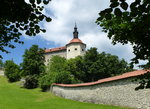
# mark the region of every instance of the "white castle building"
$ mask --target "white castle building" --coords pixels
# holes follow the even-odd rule
[[[74,58],[77,56],[83,56],[85,54],[86,48],[86,44],[81,41],[78,37],[78,35],[77,26],[75,25],[73,34],[73,38],[69,43],[62,47],[54,48],[50,49],[46,49],[45,52],[44,57],[45,55],[45,64],[47,65],[50,60],[52,56],[57,55],[58,55],[67,59]]]

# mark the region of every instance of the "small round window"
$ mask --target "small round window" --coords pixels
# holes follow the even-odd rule
[[[74,49],[77,50],[77,48]]]

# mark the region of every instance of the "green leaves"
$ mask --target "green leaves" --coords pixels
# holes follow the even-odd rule
[[[111,9],[112,8],[116,8],[115,7],[119,6],[119,2],[115,0],[110,4]]]
[[[116,8],[114,12],[115,15],[117,16],[121,16],[122,14],[121,10],[118,8]]]
[[[48,4],[50,0],[43,0],[43,2],[46,6]]]
[[[111,19],[111,14],[106,14],[105,17],[107,20]]]
[[[1,20],[0,21],[0,30],[1,30],[0,34],[0,38],[2,41],[0,43],[0,51],[4,52],[8,52],[5,48],[5,46],[12,48],[15,48],[13,47],[12,47],[10,42],[14,39],[17,44],[18,43],[20,42],[15,40],[17,37],[19,40],[20,35],[21,35],[20,31],[23,31],[27,34],[25,35],[34,36],[41,32],[45,32],[46,31],[39,26],[36,26],[42,21],[45,19],[48,22],[52,21],[51,20],[51,18],[43,14],[42,12],[44,8],[45,7],[38,4],[44,3],[46,5],[48,4],[50,0],[29,0],[30,3],[23,2],[25,1],[23,0],[13,0],[11,3],[10,0],[4,0],[4,2],[1,2],[0,5],[0,10],[4,10],[3,11],[0,15]],[[5,40],[2,40],[3,38]]]
[[[45,16],[44,15],[40,15],[39,18],[40,22],[41,21],[43,20]]]
[[[52,20],[50,17],[46,17],[46,21],[49,22]]]
[[[43,53],[44,55],[44,50],[38,47],[38,45],[32,45],[30,48],[25,50],[23,57],[22,70],[23,70],[22,72],[22,76],[35,75],[39,76],[40,74],[44,73],[45,69],[44,68],[45,64],[44,66],[45,59]]]
[[[30,3],[34,4],[35,2],[35,0],[29,0]]]
[[[120,5],[122,9],[127,10],[128,8],[128,4],[126,2],[122,2]]]
[[[41,2],[41,0],[37,0],[37,4],[40,4]]]
[[[14,32],[18,32],[18,29],[14,28]]]
[[[133,44],[133,52],[136,56],[132,60],[135,64],[139,62],[138,61],[139,59],[146,60],[150,61],[150,53],[147,51],[150,51],[149,43],[150,41],[150,28],[149,30],[150,24],[150,19],[149,15],[150,9],[150,4],[149,0],[143,0],[145,1],[140,0],[136,0],[131,3],[129,7],[128,3],[124,1],[126,0],[111,0],[111,4],[109,8],[107,8],[99,13],[99,16],[96,22],[96,23],[102,27],[104,32],[108,32],[108,36],[111,40],[112,38],[112,43],[115,44],[120,43],[125,44],[129,43]],[[110,8],[113,10],[109,15],[109,13],[108,9]],[[110,15],[111,13],[111,17]]]
[[[5,71],[6,72],[4,72],[6,77],[7,77],[9,82],[15,82],[20,80],[20,69],[18,65],[13,62],[13,60],[7,60],[4,65]]]
[[[44,34],[46,31],[45,29],[41,29],[41,30]]]
[[[34,27],[34,23],[32,22],[30,22],[29,26],[32,27]]]
[[[108,8],[104,10],[106,14],[107,13],[109,14],[114,10],[112,8]]]

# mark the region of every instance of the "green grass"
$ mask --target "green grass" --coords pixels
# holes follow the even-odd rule
[[[26,90],[28,89],[20,88],[20,87],[19,83],[8,83],[5,77],[0,76],[0,109],[130,109],[128,108],[124,108],[115,106],[101,105],[95,104],[85,103],[69,100],[59,97],[56,96],[49,92],[40,92],[40,89]]]

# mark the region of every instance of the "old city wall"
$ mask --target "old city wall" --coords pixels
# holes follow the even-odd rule
[[[56,56],[56,55],[66,58],[66,50],[62,50],[60,51],[52,52],[44,54],[45,58],[45,64],[46,66],[49,62],[52,56]]]
[[[150,109],[150,89],[144,89],[136,91],[135,92],[135,88],[138,86],[138,82],[132,82],[132,79],[130,78],[126,79],[124,79],[108,82],[103,83],[94,85],[78,87],[64,87],[56,85],[53,86],[51,90],[52,92],[58,96],[65,97],[63,98],[70,99],[85,102],[89,102],[99,104],[105,104],[116,105],[126,107],[136,108],[143,109]]]
[[[4,75],[4,70],[2,69],[0,69],[0,75]]]

